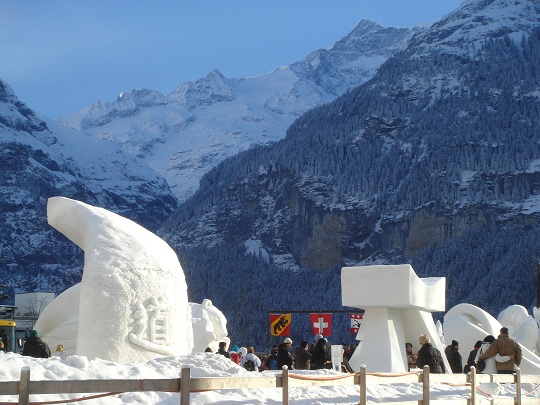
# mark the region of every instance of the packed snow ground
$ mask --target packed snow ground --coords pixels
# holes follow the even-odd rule
[[[278,371],[266,371],[261,373],[249,372],[222,356],[214,353],[198,353],[193,355],[164,357],[145,362],[124,364],[98,359],[92,359],[82,356],[69,356],[65,361],[55,356],[48,359],[38,359],[11,353],[1,353],[0,358],[0,381],[19,381],[21,368],[28,365],[31,370],[31,380],[76,380],[99,379],[140,379],[179,378],[182,367],[190,366],[192,378],[203,377],[256,377],[277,375]],[[191,404],[197,405],[210,404],[271,404],[282,403],[282,388],[266,388],[260,389],[226,390],[191,394]],[[330,386],[322,387],[290,388],[289,399],[296,405],[331,404],[358,404],[360,395],[358,386]],[[179,393],[150,392],[121,393],[113,396],[77,402],[86,405],[145,404],[176,405],[180,403]],[[367,385],[367,398],[369,402],[414,401],[422,399],[422,385],[418,384]],[[445,384],[431,384],[432,400],[443,397],[457,399],[470,397],[470,388],[466,386],[452,386]],[[497,397],[510,397],[515,395],[514,386],[501,384],[481,384],[481,389]],[[49,401],[63,399],[79,398],[91,394],[60,394],[58,395],[31,395],[31,401]],[[321,370],[317,371],[290,371],[293,373],[315,375],[340,375],[332,370]],[[0,396],[0,402],[16,402],[17,398],[13,396]],[[525,394],[535,388],[531,384],[523,384],[522,389]]]

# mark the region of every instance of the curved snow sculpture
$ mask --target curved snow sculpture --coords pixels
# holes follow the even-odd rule
[[[448,311],[444,317],[443,333],[447,342],[454,340],[460,342],[460,353],[465,362],[476,341],[482,340],[488,335],[498,336],[501,326],[499,322],[492,316],[482,309],[471,304],[462,303],[455,306]]]
[[[174,252],[162,239],[131,221],[109,211],[63,197],[49,198],[47,210],[49,224],[61,232],[85,251],[85,261],[79,296],[78,327],[76,335],[76,354],[121,362],[147,360],[162,356],[187,354],[191,352],[193,340],[190,310],[187,299],[187,287],[183,271]],[[53,320],[44,318],[41,324],[36,324],[36,328],[49,325]]]
[[[526,308],[520,305],[513,305],[500,312],[497,318],[501,325],[503,325],[509,328],[510,335],[522,345],[532,352],[536,352],[539,335],[538,326],[535,319],[527,312]]]
[[[211,300],[205,298],[201,304],[195,303],[189,303],[191,308],[194,339],[194,345],[191,353],[202,352],[209,346],[213,352],[217,352],[219,348],[219,341],[225,341],[229,347],[230,340],[227,336],[226,319],[222,312],[212,304]]]
[[[444,318],[444,336],[447,341],[456,340],[460,342],[460,352],[464,361],[477,340],[482,340],[488,335],[498,336],[503,325],[509,327],[510,336],[517,340],[522,346],[523,357],[520,367],[521,371],[526,374],[536,374],[540,373],[540,358],[527,348],[518,337],[511,329],[511,324],[501,323],[485,311],[471,304],[459,304],[448,311]],[[526,322],[524,332],[530,328],[530,322],[524,318],[523,307],[519,308],[512,306],[507,310],[501,312],[499,319],[510,322],[515,322],[520,325]],[[529,341],[531,336],[525,336]],[[536,326],[536,334],[539,330]],[[525,332],[520,336],[527,335]]]
[[[37,329],[42,337],[49,345],[53,350],[59,344],[63,345],[65,350],[69,355],[76,354],[76,343],[79,318],[79,307],[81,284],[79,283],[66,290],[55,298],[50,304],[45,307],[35,325],[35,329]]]
[[[444,348],[440,340],[431,312],[445,310],[445,278],[419,278],[410,265],[402,265],[384,265],[353,267],[344,267],[341,272],[342,294],[342,305],[365,309],[363,321],[356,338],[361,341],[350,360],[350,365],[355,371],[359,371],[362,364],[366,365],[368,370],[387,372],[406,372],[408,367],[406,358],[405,343],[410,341],[418,351],[418,337],[423,334],[430,336],[432,344],[442,352]],[[447,360],[443,355],[446,369],[450,370]],[[386,348],[381,352],[380,347]]]

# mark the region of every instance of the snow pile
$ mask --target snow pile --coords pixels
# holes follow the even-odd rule
[[[191,377],[265,377],[277,375],[278,371],[267,371],[260,373],[249,372],[222,356],[214,353],[198,353],[193,355],[156,358],[147,362],[121,364],[99,359],[92,359],[82,356],[69,356],[66,361],[54,356],[48,359],[37,359],[10,353],[0,354],[0,381],[19,381],[21,367],[29,366],[31,370],[31,380],[72,380],[95,379],[142,379],[179,378],[182,367],[190,367]],[[223,390],[191,394],[191,405],[213,404],[276,404],[282,401],[282,388],[266,388],[260,389]],[[315,387],[291,388],[289,394],[290,401],[296,405],[331,404],[358,404],[359,398],[359,386],[327,386]],[[124,393],[77,403],[90,403],[94,405],[115,405],[138,404],[177,405],[180,401],[178,393],[151,392],[137,392],[135,393]],[[394,401],[416,401],[422,399],[422,386],[419,384],[367,385],[367,400],[371,402]],[[455,386],[439,383],[430,384],[431,400],[446,397],[457,399],[470,397],[470,388],[466,386]],[[481,389],[499,397],[510,397],[515,395],[515,386],[508,384],[480,384]],[[31,395],[31,401],[50,401],[62,399],[79,398],[89,394],[60,394],[58,395]],[[292,372],[312,376],[336,375],[340,374],[330,370]],[[14,402],[16,397],[0,396],[2,402]],[[533,390],[532,384],[523,384],[522,388],[525,393]]]

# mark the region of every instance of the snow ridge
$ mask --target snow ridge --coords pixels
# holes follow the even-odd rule
[[[121,145],[124,151],[143,159],[157,172],[164,176],[178,199],[182,202],[196,191],[201,176],[226,158],[257,144],[267,144],[283,138],[288,127],[296,118],[309,109],[331,101],[338,96],[370,79],[379,67],[389,56],[404,48],[413,31],[407,28],[386,28],[374,22],[362,20],[350,34],[341,39],[330,49],[320,49],[311,53],[303,60],[286,67],[279,67],[269,73],[242,79],[227,79],[217,70],[213,70],[205,77],[193,82],[184,83],[166,96],[155,90],[143,89],[121,94],[113,103],[99,101],[80,111],[63,117],[58,121],[63,125],[82,130],[92,136],[110,140]]]

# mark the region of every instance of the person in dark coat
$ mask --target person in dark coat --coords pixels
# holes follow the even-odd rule
[[[49,347],[47,343],[42,341],[38,334],[37,330],[31,330],[27,339],[24,345],[23,350],[21,354],[24,356],[28,356],[38,358],[47,358],[51,357],[51,352]]]
[[[465,374],[469,373],[472,366],[476,366],[475,360],[477,356],[479,348],[482,346],[483,341],[480,340],[475,343],[474,348],[470,353],[463,371]]]
[[[431,345],[429,336],[425,335],[421,335],[419,338],[419,343],[421,347],[418,353],[417,362],[417,367],[422,368],[426,365],[428,365],[430,369],[430,373],[445,373],[445,369],[443,359],[441,354],[439,350]]]
[[[326,368],[326,364],[331,360],[331,347],[327,339],[322,336],[322,334],[315,335],[315,340],[317,341],[312,357],[311,362],[312,364],[311,369],[315,370],[322,369]]]
[[[0,330],[0,340],[3,344],[3,348],[5,352],[9,352],[12,351],[11,342],[9,336],[4,328],[3,328],[1,329]]]
[[[308,350],[308,342],[304,340],[301,342],[300,347],[298,351],[295,356],[295,369],[300,370],[309,370],[311,361],[312,355]]]
[[[289,338],[285,338],[283,343],[279,345],[277,354],[278,360],[278,365],[280,370],[285,364],[289,369],[293,369],[293,360],[289,351],[289,349],[292,345],[292,340]]]
[[[448,346],[445,350],[445,354],[451,367],[452,373],[459,374],[463,373],[462,358],[461,354],[459,352],[459,344],[456,340],[452,340],[452,344]]]
[[[278,346],[274,346],[270,354],[265,361],[265,365],[266,369],[271,370],[277,370],[279,369],[278,364],[278,354],[277,356],[278,350]]]
[[[231,358],[230,355],[226,350],[227,343],[223,341],[219,342],[219,347],[217,353],[224,356],[225,357],[230,359]]]

